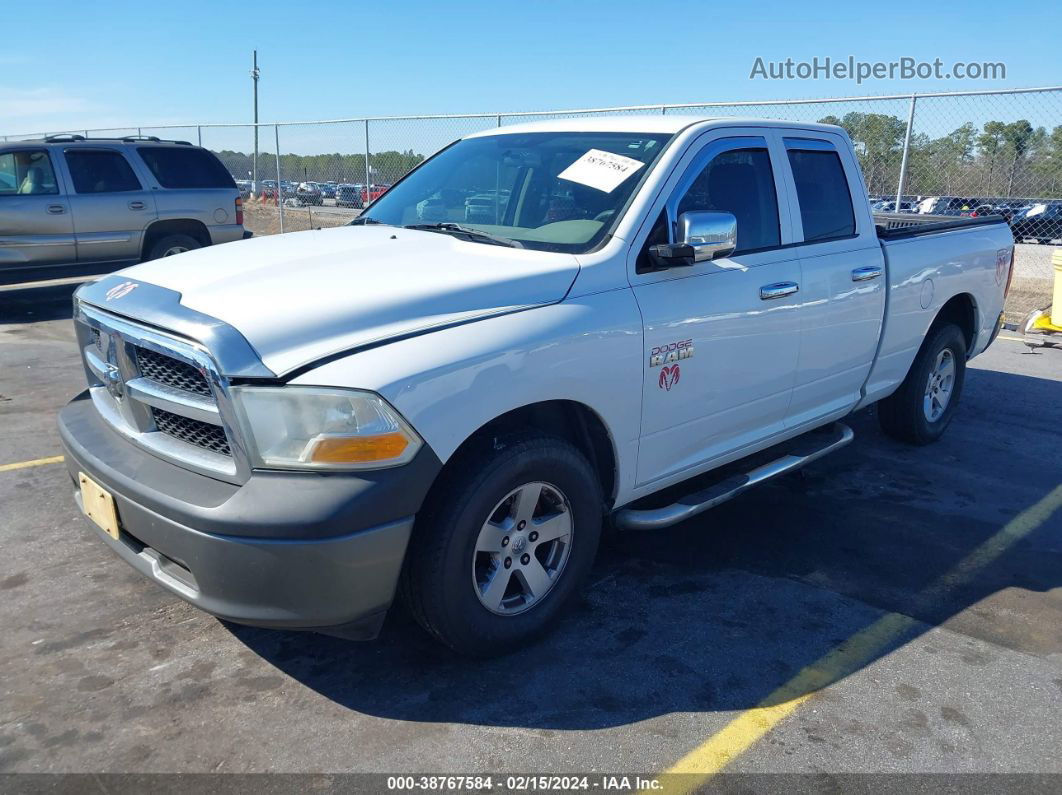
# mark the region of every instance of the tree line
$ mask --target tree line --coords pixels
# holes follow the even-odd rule
[[[281,179],[297,181],[364,183],[366,175],[364,154],[349,154],[334,153],[314,155],[281,154],[280,159]],[[425,159],[410,149],[402,152],[392,150],[369,154],[370,179],[376,184],[391,184]],[[249,179],[248,175],[252,170],[253,155],[229,150],[214,152],[234,177],[238,179]],[[275,153],[258,152],[258,176],[260,180],[277,179],[277,165]]]
[[[912,135],[904,191],[906,195],[947,195],[1002,198],[1049,198],[1062,196],[1062,125],[1053,128],[1033,127],[1028,120],[1022,119],[1011,123],[990,120],[980,127],[969,121],[938,139],[919,132]],[[818,121],[842,126],[854,141],[869,193],[887,195],[896,192],[907,125],[904,120],[883,114],[851,112],[842,117],[826,116]]]

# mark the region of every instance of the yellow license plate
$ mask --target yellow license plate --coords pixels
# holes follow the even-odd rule
[[[82,507],[85,514],[106,533],[115,540],[119,540],[119,529],[117,513],[115,503],[112,495],[93,480],[83,473],[79,472],[79,479],[82,501]]]

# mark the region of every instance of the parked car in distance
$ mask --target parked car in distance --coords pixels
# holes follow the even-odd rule
[[[333,182],[327,182],[325,183],[318,183],[324,198],[335,199],[337,187],[337,183]]]
[[[0,143],[0,269],[94,263],[122,266],[251,236],[243,227],[242,194],[227,170],[212,152],[185,142],[146,137],[88,138],[78,135],[60,135],[37,140]]]
[[[906,201],[901,201],[898,209],[896,209],[896,204],[895,200],[881,200],[871,205],[873,212],[891,213],[893,212],[908,213],[917,212],[916,207],[914,202]]]
[[[979,198],[939,196],[937,197],[929,197],[919,202],[917,211],[924,214],[937,215],[964,216],[969,214],[976,206],[984,203]]]
[[[1062,202],[1053,202],[1049,203],[1037,203],[1013,217],[1010,225],[1015,241],[1020,242],[1027,239],[1033,239],[1038,243],[1045,244],[1062,237]]]
[[[367,196],[363,196],[363,200],[367,204],[373,202],[385,193],[392,185],[388,183],[373,183],[370,187]]]
[[[337,186],[335,198],[336,207],[360,208],[364,207],[364,185],[356,183],[345,183]]]
[[[303,182],[298,185],[295,192],[295,198],[301,204],[319,206],[323,204],[323,194],[319,185],[314,182]]]
[[[461,653],[487,655],[511,651],[552,627],[590,573],[606,519],[620,532],[660,531],[849,444],[848,414],[874,404],[885,433],[916,446],[937,441],[957,414],[967,363],[997,339],[1015,246],[1003,219],[872,215],[852,142],[843,128],[822,124],[658,116],[560,119],[474,133],[424,161],[347,226],[257,239],[228,250],[191,252],[174,267],[150,262],[78,289],[74,324],[89,386],[61,411],[59,429],[75,498],[92,507],[98,540],[159,586],[225,620],[366,639],[375,636],[398,592],[427,632]],[[506,196],[505,213],[469,212],[468,197]]]

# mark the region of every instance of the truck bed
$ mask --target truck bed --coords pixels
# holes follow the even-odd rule
[[[901,239],[974,226],[1007,223],[1002,216],[994,215],[975,217],[964,217],[933,215],[925,215],[913,213],[874,213],[873,218],[879,239],[888,240]]]

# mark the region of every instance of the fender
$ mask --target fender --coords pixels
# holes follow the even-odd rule
[[[583,404],[597,414],[615,444],[617,500],[622,501],[633,486],[641,418],[641,383],[643,372],[642,325],[631,289],[622,288],[512,314],[493,317],[376,347],[323,365],[290,381],[294,384],[365,388],[381,394],[407,419],[444,464],[467,438],[493,419],[530,404],[554,400],[568,400]]]

